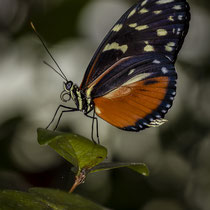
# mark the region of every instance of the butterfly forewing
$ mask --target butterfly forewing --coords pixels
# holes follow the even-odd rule
[[[107,35],[93,57],[87,69],[82,83],[80,88],[84,89],[100,75],[116,62],[124,57],[143,54],[153,52],[164,54],[166,56],[174,63],[181,47],[189,26],[189,22],[190,16],[189,11],[189,7],[185,0],[141,0],[127,11],[113,27]]]

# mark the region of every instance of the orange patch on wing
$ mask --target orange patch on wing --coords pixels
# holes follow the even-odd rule
[[[124,86],[122,86],[101,97],[93,99],[95,106],[95,110],[97,115],[109,123],[117,127],[122,128],[129,126],[134,126],[137,121],[145,117],[153,112],[160,105],[166,94],[168,86],[169,81],[168,77],[162,77],[152,78],[140,81]]]

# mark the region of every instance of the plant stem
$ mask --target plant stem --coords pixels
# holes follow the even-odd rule
[[[75,177],[75,181],[69,192],[70,193],[72,193],[76,188],[78,186],[83,183],[84,183],[84,181],[86,177],[86,170],[81,170],[81,172],[79,173],[80,174]]]

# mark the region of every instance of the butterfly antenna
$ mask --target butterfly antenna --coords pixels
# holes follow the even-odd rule
[[[67,81],[66,77],[65,77],[52,66],[48,63],[45,61],[42,62],[49,67],[59,75],[65,80]]]
[[[46,45],[41,37],[37,31],[35,27],[31,21],[30,23],[32,28],[35,33],[43,45],[47,52],[54,62],[60,71],[62,73],[60,73],[56,70],[50,65],[44,61],[45,64],[50,67],[57,73],[65,80],[68,81],[67,77],[65,75],[56,61],[48,49]]]

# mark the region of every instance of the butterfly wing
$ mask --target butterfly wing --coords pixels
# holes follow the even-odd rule
[[[122,59],[116,64],[111,67],[94,82],[90,86],[96,113],[99,116],[111,124],[121,129],[138,131],[148,127],[154,127],[164,123],[165,120],[162,119],[172,105],[173,99],[176,93],[176,80],[177,76],[173,65],[169,59],[162,55],[157,55],[154,53],[150,53],[146,55],[133,56]]]
[[[190,17],[189,6],[185,0],[140,0],[123,15],[106,36],[93,57],[87,69],[80,87],[82,90],[86,89],[88,85],[105,72],[109,68],[121,59],[130,56],[146,54],[152,52],[165,55],[173,63],[175,62],[178,53],[182,45],[188,30]]]

